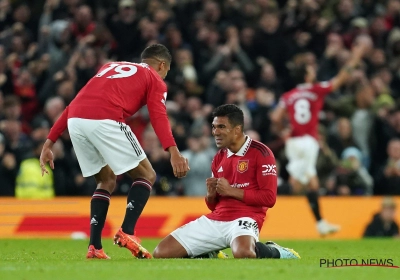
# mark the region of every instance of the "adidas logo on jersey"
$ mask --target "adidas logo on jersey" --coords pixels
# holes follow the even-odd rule
[[[98,223],[98,221],[93,217],[90,222],[91,225],[97,225]]]
[[[223,167],[221,166],[218,170],[218,172],[223,172]]]
[[[128,203],[126,208],[131,210],[135,208],[134,207],[132,203],[130,202]]]

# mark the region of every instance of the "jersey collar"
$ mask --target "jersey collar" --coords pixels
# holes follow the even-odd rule
[[[227,150],[227,156],[228,158],[232,156],[233,155],[241,156],[243,157],[247,152],[250,145],[252,141],[252,140],[249,136],[245,135],[246,139],[246,141],[245,142],[237,153],[234,153],[228,149]]]
[[[310,83],[301,83],[303,84],[298,84],[296,87],[299,89],[304,89],[312,87],[312,84]]]

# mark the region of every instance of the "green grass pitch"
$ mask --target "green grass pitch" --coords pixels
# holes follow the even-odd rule
[[[13,279],[38,279],[42,280],[83,279],[87,280],[92,279],[98,280],[105,279],[137,279],[146,280],[150,279],[165,280],[190,279],[197,280],[216,279],[220,280],[229,279],[268,279],[272,280],[289,279],[297,280],[310,279],[400,279],[400,269],[380,267],[356,267],[320,268],[320,259],[354,258],[358,260],[372,258],[392,258],[394,265],[400,265],[400,240],[381,239],[370,240],[332,241],[327,240],[299,241],[277,240],[280,245],[293,248],[300,253],[302,260],[283,260],[257,259],[253,260],[239,259],[160,259],[144,260],[134,259],[126,249],[113,246],[111,240],[103,240],[103,247],[112,260],[86,260],[87,240],[39,240],[35,239],[21,240],[8,240],[0,240],[0,279],[4,280]],[[142,243],[146,248],[152,251],[159,240],[145,239]],[[229,248],[226,252],[231,256]]]

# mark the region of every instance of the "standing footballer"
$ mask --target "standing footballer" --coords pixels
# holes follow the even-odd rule
[[[82,89],[53,126],[44,145],[40,158],[42,173],[47,172],[45,165],[48,161],[54,169],[53,155],[51,148],[64,130],[68,127],[71,139],[82,173],[84,177],[94,176],[98,186],[91,199],[90,239],[87,258],[109,259],[102,248],[101,233],[104,226],[109,206],[111,195],[116,185],[116,176],[127,172],[134,181],[128,194],[125,217],[120,229],[115,235],[114,239],[115,243],[130,250],[135,257],[144,258],[151,258],[151,254],[140,245],[140,241],[134,234],[135,225],[146,204],[156,177],[155,173],[136,137],[125,123],[125,119],[133,115],[144,105],[148,106],[151,123],[164,149],[170,152],[174,175],[179,178],[186,176],[189,169],[188,162],[180,153],[173,138],[165,107],[167,92],[166,85],[163,80],[166,76],[170,68],[171,56],[167,48],[159,43],[148,47],[141,54],[142,63],[118,62],[111,62],[104,65],[99,71]]]
[[[289,162],[286,168],[290,176],[290,182],[295,193],[301,193],[305,187],[307,194],[307,198],[317,223],[317,231],[322,235],[333,233],[338,231],[341,227],[329,223],[322,219],[319,208],[318,196],[319,184],[316,169],[316,165],[319,149],[317,138],[318,117],[324,103],[324,99],[326,95],[340,88],[350,76],[355,67],[359,64],[367,49],[371,44],[369,38],[360,37],[353,48],[350,60],[336,76],[329,81],[320,83],[316,82],[316,70],[311,66],[304,64],[301,65],[294,70],[294,77],[299,86],[282,95],[278,107],[272,114],[271,118],[274,124],[282,128],[285,117],[288,116],[291,133],[290,137],[286,139],[285,148],[286,155]]]
[[[197,219],[174,231],[160,242],[152,255],[156,258],[177,258],[194,257],[231,247],[234,258],[289,258],[296,259],[301,257],[294,250],[282,247],[273,242],[259,243],[259,233],[263,225],[267,210],[275,205],[277,190],[277,175],[274,155],[267,146],[246,136],[243,131],[244,119],[242,110],[235,105],[228,104],[217,107],[213,113],[212,131],[217,147],[220,149],[215,156],[211,165],[212,177],[206,180],[207,192],[205,203],[212,212]]]

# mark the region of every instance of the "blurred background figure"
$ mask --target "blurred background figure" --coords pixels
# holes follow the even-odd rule
[[[216,150],[213,146],[209,137],[194,133],[188,137],[187,143],[188,149],[182,152],[182,155],[188,159],[191,164],[190,169],[190,174],[188,173],[186,177],[182,179],[182,186],[183,195],[188,196],[205,196],[207,192],[207,188],[205,186],[205,179],[210,177],[211,172],[210,168],[212,160],[215,155]]]
[[[322,195],[327,194],[328,185],[331,184],[333,174],[339,163],[339,160],[334,151],[327,143],[327,133],[326,129],[323,125],[319,125],[318,130],[318,136],[319,150],[316,167],[318,176],[320,179],[320,190],[319,190]]]
[[[16,198],[25,199],[47,199],[55,197],[53,174],[52,170],[49,167],[49,176],[42,176],[40,170],[39,158],[44,142],[43,140],[35,142],[33,146],[32,153],[29,155],[21,162],[16,180],[15,194]]]
[[[0,180],[1,184],[0,191],[0,196],[14,196],[15,182],[16,174],[17,176],[18,167],[15,156],[11,153],[6,151],[6,140],[4,135],[0,133]]]
[[[365,167],[362,166],[362,154],[360,150],[354,147],[348,147],[343,151],[340,162],[335,172],[335,178],[336,182],[333,191],[332,189],[328,191],[329,194],[342,195],[371,195],[373,192],[373,179],[369,174]]]
[[[392,197],[384,197],[382,201],[382,207],[380,211],[374,215],[371,222],[367,226],[363,235],[365,237],[393,237],[400,238],[399,231],[399,225],[395,222],[396,210],[397,205],[396,204]]]
[[[396,138],[389,141],[387,148],[387,152],[388,158],[387,162],[385,166],[381,168],[378,179],[379,181],[379,185],[384,193],[389,194],[396,195],[400,195],[400,139]]]

